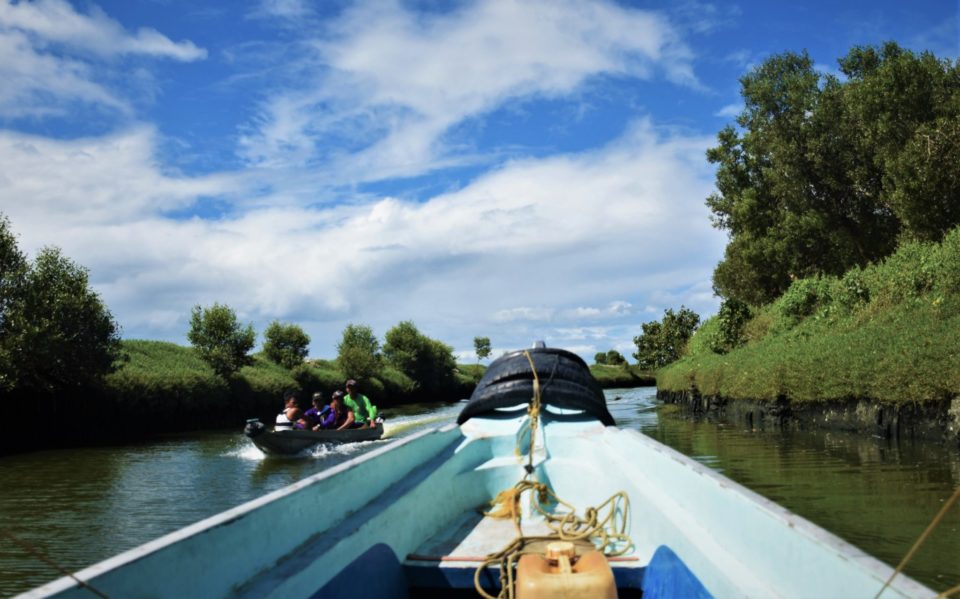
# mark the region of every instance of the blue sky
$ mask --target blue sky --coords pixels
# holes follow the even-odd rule
[[[664,309],[687,305],[706,317],[718,308],[709,280],[727,239],[711,227],[704,200],[713,188],[713,171],[703,154],[740,108],[738,78],[774,53],[806,50],[826,74],[852,46],[889,41],[955,61],[960,53],[957,2],[602,2],[553,0],[449,2],[259,0],[212,2],[164,0],[0,2],[0,205],[28,255],[53,244],[90,270],[91,280],[129,338],[164,339],[184,344],[191,306],[225,302],[260,332],[273,320],[300,324],[312,337],[311,356],[331,358],[346,323],[369,324],[379,336],[404,319],[451,345],[462,359],[471,360],[474,336],[489,336],[496,354],[541,340],[588,356],[614,348],[629,356],[641,323],[661,317]]]

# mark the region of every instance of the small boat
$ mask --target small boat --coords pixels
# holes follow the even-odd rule
[[[305,430],[292,430],[270,431],[266,430],[266,426],[257,419],[247,420],[244,433],[260,450],[267,454],[284,455],[293,455],[321,443],[348,443],[381,439],[384,431],[382,422],[377,422],[375,427],[359,428],[340,430],[323,430],[319,431]]]
[[[86,585],[110,597],[492,597],[502,591],[522,598],[556,596],[667,598],[744,597],[936,597],[936,593],[815,525],[683,455],[635,431],[615,428],[599,387],[578,355],[557,349],[540,347],[499,357],[488,369],[456,423],[424,430],[78,572],[28,592],[24,597],[89,597]]]

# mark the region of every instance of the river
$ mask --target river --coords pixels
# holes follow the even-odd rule
[[[0,597],[21,592],[60,576],[54,566],[31,554],[40,551],[61,568],[73,571],[289,484],[413,432],[453,420],[462,405],[421,404],[387,411],[386,437],[383,441],[339,446],[318,446],[307,455],[291,458],[267,458],[239,433],[218,431],[166,437],[139,444],[41,452],[0,458]],[[790,433],[754,430],[686,418],[670,406],[657,405],[654,387],[606,391],[610,410],[620,427],[640,430],[809,519],[892,565],[897,564],[960,482],[960,453],[934,445],[899,443],[834,433]],[[940,591],[960,583],[960,506],[955,507],[906,568],[908,574]]]

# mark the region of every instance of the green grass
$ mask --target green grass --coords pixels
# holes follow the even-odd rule
[[[598,381],[603,388],[627,388],[655,384],[655,379],[654,374],[640,369],[635,365],[611,365],[595,364],[590,366],[590,370],[592,374]]]
[[[866,398],[887,402],[919,402],[952,398],[960,394],[960,229],[953,230],[941,244],[908,243],[880,264],[853,270],[841,277],[819,277],[796,281],[782,297],[759,310],[745,328],[746,345],[723,355],[712,352],[708,339],[716,324],[707,320],[688,344],[688,355],[656,373],[659,389],[673,391],[695,388],[699,393],[737,399],[769,400],[784,397],[794,401],[809,401]]]

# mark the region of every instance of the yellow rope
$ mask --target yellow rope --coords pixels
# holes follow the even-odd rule
[[[939,524],[947,512],[960,495],[960,487],[958,487],[950,498],[945,503],[941,509],[917,540],[897,567],[894,572],[886,582],[877,594],[874,599],[877,599],[884,592],[894,579],[903,569],[920,547]],[[956,591],[958,587],[949,590],[942,596],[946,596]]]
[[[944,599],[951,596],[959,591],[960,591],[960,585],[957,585],[937,595],[937,599]]]
[[[530,436],[525,474],[514,487],[501,491],[491,503],[495,507],[484,515],[493,518],[512,518],[517,536],[500,551],[490,554],[476,570],[474,576],[475,590],[486,599],[514,599],[514,577],[516,562],[522,554],[533,552],[526,549],[532,543],[555,541],[575,541],[588,542],[609,556],[621,555],[632,549],[632,541],[626,533],[629,511],[629,499],[625,492],[618,492],[597,507],[587,507],[583,518],[577,516],[575,508],[555,495],[546,484],[537,482],[534,474],[533,459],[538,422],[541,411],[541,390],[539,378],[530,353],[525,350],[534,377],[532,398],[528,410],[528,420],[517,436],[516,456],[522,457],[520,441],[527,426]],[[548,535],[528,536],[523,534],[521,523],[521,501],[525,492],[534,493],[531,506],[541,515],[552,532]],[[497,597],[490,595],[481,587],[480,576],[490,565],[499,564],[501,591]],[[546,509],[548,503],[563,507],[569,511],[560,514]]]

